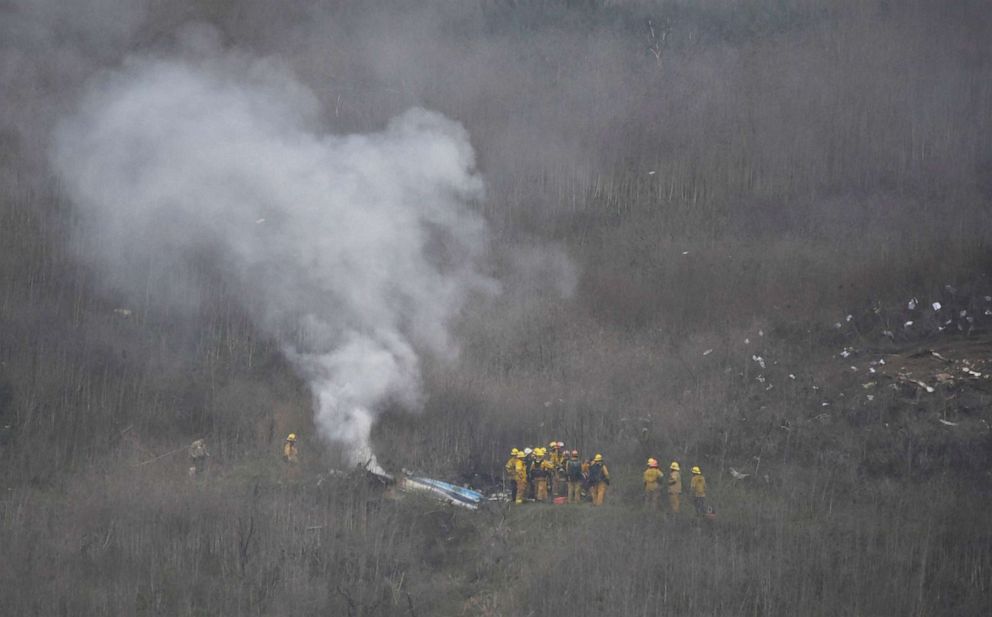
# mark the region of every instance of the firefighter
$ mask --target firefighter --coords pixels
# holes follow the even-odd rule
[[[593,505],[598,506],[603,505],[605,498],[606,488],[609,483],[609,473],[604,461],[602,454],[597,453],[589,467],[589,482],[592,490],[593,500]]]
[[[562,450],[564,443],[560,441],[552,441],[549,445],[550,449],[549,460],[552,466],[552,471],[550,475],[551,492],[551,496],[555,497],[559,496],[560,490],[560,477],[563,467],[565,454]]]
[[[582,492],[582,487],[585,477],[583,470],[583,464],[580,458],[577,450],[572,450],[571,455],[566,463],[565,470],[565,475],[567,483],[568,497],[568,503],[573,504],[577,504],[581,502]]]
[[[531,466],[531,474],[533,485],[534,500],[541,502],[546,502],[548,497],[548,471],[550,463],[546,458],[546,450],[543,448],[538,448],[534,450],[534,460]]]
[[[517,457],[519,450],[515,447],[511,449],[510,456],[504,467],[504,474],[507,480],[507,485],[510,494],[511,500],[515,500],[516,490],[516,482],[515,469]]]
[[[527,473],[527,481],[523,489],[525,499],[533,497],[532,482],[533,479],[531,474],[534,460],[534,449],[529,447],[524,449],[525,456],[524,461]]]
[[[702,516],[706,514],[705,496],[706,485],[704,476],[702,474],[700,467],[694,465],[691,469],[692,476],[690,486],[693,498],[693,502],[697,516]]]
[[[206,471],[207,460],[210,455],[207,449],[205,440],[201,438],[192,442],[188,449],[189,456],[193,464],[189,470],[189,476],[194,477],[200,476]]]
[[[516,504],[523,504],[524,500],[524,495],[528,481],[526,460],[527,454],[522,451],[518,451],[514,466],[515,482],[517,489],[514,500]]]
[[[282,456],[285,462],[294,466],[299,464],[299,457],[297,445],[296,446],[297,437],[295,433],[290,433],[284,442]]]
[[[668,492],[671,511],[676,514],[680,512],[680,497],[682,490],[680,467],[678,462],[673,461],[670,466],[670,473],[668,481]]]
[[[658,511],[660,490],[659,481],[664,475],[660,470],[657,460],[651,457],[647,461],[647,467],[643,473],[644,492],[644,500],[645,506],[653,510]]]

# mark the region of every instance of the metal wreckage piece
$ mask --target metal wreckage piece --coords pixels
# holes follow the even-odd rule
[[[489,499],[482,493],[475,490],[439,480],[418,476],[403,468],[403,475],[397,477],[381,471],[374,471],[367,469],[366,471],[385,483],[394,486],[401,492],[425,494],[441,502],[471,510],[478,510],[482,503]]]

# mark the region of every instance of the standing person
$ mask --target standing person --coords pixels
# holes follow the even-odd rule
[[[526,457],[526,453],[519,450],[515,462],[514,470],[515,478],[515,484],[517,488],[514,499],[516,504],[523,504],[528,480]]]
[[[290,433],[284,442],[282,456],[284,461],[292,466],[298,465],[299,461],[299,455],[297,445],[296,446],[297,437],[295,433]]]
[[[705,495],[706,486],[705,479],[699,466],[693,466],[691,470],[692,477],[690,486],[691,488],[695,509],[697,516],[702,516],[706,514]]]
[[[564,453],[562,452],[563,442],[553,440],[550,444],[549,460],[553,469],[550,475],[551,493],[551,497],[558,497],[560,490],[560,471],[563,467],[564,461]]]
[[[539,502],[546,502],[548,499],[548,485],[550,462],[546,458],[546,450],[543,448],[537,448],[534,452],[534,462],[531,473],[533,479],[534,493],[535,500]]]
[[[507,487],[510,495],[511,501],[515,500],[516,492],[516,482],[515,469],[517,457],[519,450],[515,447],[511,449],[510,456],[504,466],[504,475],[506,479]]]
[[[577,450],[572,450],[571,455],[566,464],[565,473],[568,489],[568,503],[573,504],[581,503],[582,491],[582,485],[584,480],[583,465]]]
[[[526,471],[526,482],[522,490],[525,499],[533,496],[532,483],[532,471],[534,459],[534,449],[527,447],[523,450],[525,455],[524,460]]]
[[[650,457],[647,461],[647,467],[643,473],[644,493],[644,505],[652,510],[657,511],[659,506],[660,487],[659,482],[664,475],[660,470],[657,460]]]
[[[668,492],[671,511],[676,514],[680,512],[680,497],[682,490],[680,467],[678,462],[673,461],[670,466],[670,473],[668,481]]]
[[[192,442],[188,449],[189,456],[193,464],[190,468],[190,476],[195,477],[202,476],[206,469],[207,460],[210,455],[207,449],[205,439],[200,438]]]
[[[597,453],[594,457],[589,469],[589,482],[592,488],[593,502],[593,506],[598,506],[603,505],[605,498],[606,488],[610,481],[608,470],[605,464],[602,454]]]

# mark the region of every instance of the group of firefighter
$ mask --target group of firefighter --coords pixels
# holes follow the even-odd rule
[[[576,449],[568,451],[562,441],[551,441],[548,447],[512,449],[505,465],[507,487],[513,501],[520,505],[526,501],[547,502],[564,498],[564,503],[579,504],[588,496],[594,506],[603,505],[610,482],[610,475],[602,454],[597,453],[590,459],[582,459]],[[650,509],[659,510],[663,485],[667,492],[670,511],[680,513],[683,488],[680,464],[672,460],[666,477],[655,458],[649,458],[643,476],[644,504]],[[699,466],[692,466],[690,488],[696,515],[706,515],[711,512],[706,505],[706,481]]]

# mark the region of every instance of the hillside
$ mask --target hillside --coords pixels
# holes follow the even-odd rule
[[[992,613],[992,271],[992,47],[992,14],[978,0],[817,0],[431,1],[89,0],[79,3],[15,0],[0,6],[0,552],[0,608],[24,615],[849,615],[983,615]],[[475,513],[394,491],[355,466],[369,461],[491,491],[500,487],[508,450],[551,441],[605,456],[613,478],[604,507],[493,503]],[[641,475],[647,457],[702,466],[717,515],[713,522],[643,510]],[[298,436],[299,466],[289,466],[279,455],[289,432]],[[211,454],[198,476],[188,446],[203,438]]]

